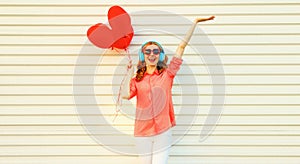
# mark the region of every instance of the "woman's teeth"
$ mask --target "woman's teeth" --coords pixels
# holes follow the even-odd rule
[[[149,58],[150,63],[151,62],[153,62],[157,59],[155,58],[151,59]]]

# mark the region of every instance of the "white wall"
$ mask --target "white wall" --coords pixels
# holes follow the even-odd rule
[[[300,23],[300,0],[277,0],[261,1],[223,0],[160,1],[156,0],[141,2],[136,0],[120,1],[46,0],[42,1],[36,0],[2,0],[0,4],[0,152],[0,163],[6,164],[13,163],[90,163],[135,163],[137,156],[127,156],[111,152],[100,145],[85,131],[75,107],[73,96],[73,74],[79,54],[85,55],[91,60],[100,55],[94,52],[82,54],[82,47],[94,47],[87,42],[86,32],[90,25],[100,22],[106,22],[106,13],[111,5],[120,5],[129,13],[152,9],[167,11],[191,20],[198,16],[216,15],[216,20],[198,25],[206,33],[219,55],[224,70],[226,79],[226,100],[221,118],[211,136],[202,142],[198,141],[200,131],[210,109],[212,96],[223,96],[213,92],[211,87],[219,85],[211,82],[211,76],[224,76],[222,75],[212,75],[207,72],[207,66],[214,67],[197,58],[198,54],[189,46],[184,57],[184,64],[178,75],[182,77],[189,76],[185,71],[189,66],[193,70],[197,83],[189,86],[198,88],[200,93],[183,96],[200,96],[200,110],[193,125],[177,124],[182,128],[191,127],[189,133],[179,142],[172,147],[169,163],[176,164],[189,163],[256,163],[300,163],[300,99]],[[122,55],[109,54],[105,56],[95,78],[95,93],[105,117],[109,120],[113,117],[115,108],[114,103],[116,95],[112,95],[112,88],[118,88],[119,82],[113,78],[121,79],[123,74],[114,72],[117,68],[125,68],[126,58]],[[131,45],[132,53],[145,39],[154,38],[162,42],[166,49],[173,52],[180,40],[173,35],[183,36],[185,31],[174,34],[158,33],[153,32],[135,35]],[[174,102],[176,110],[195,107],[199,104],[181,103],[180,86],[190,84],[174,82]],[[120,115],[115,126],[132,135],[133,122]],[[168,29],[183,25],[188,30],[189,24],[158,22]],[[144,24],[136,23],[134,27],[144,27]],[[130,54],[136,62],[136,53]],[[114,135],[107,132],[99,132],[99,134]],[[181,131],[174,131],[174,135],[180,135]],[[130,102],[125,102],[125,107],[129,107]],[[93,66],[88,66],[81,66],[87,69]],[[92,97],[83,93],[83,97]],[[200,43],[200,47],[208,46]]]

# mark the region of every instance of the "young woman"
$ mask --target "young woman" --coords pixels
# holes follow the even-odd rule
[[[190,39],[197,24],[197,23],[214,19],[214,16],[206,18],[197,18],[186,35],[183,41],[179,45],[174,56],[170,62],[170,63],[167,67],[167,57],[162,46],[158,42],[152,41],[148,41],[142,45],[139,51],[139,62],[137,66],[138,69],[134,78],[132,78],[134,71],[130,61],[128,65],[127,65],[130,70],[128,75],[123,84],[123,89],[121,94],[123,99],[130,99],[137,95],[136,114],[134,133],[136,140],[137,149],[140,155],[141,162],[145,164],[165,164],[167,163],[172,140],[172,136],[171,127],[176,125],[172,99],[172,95],[171,91],[173,83],[173,80],[182,63],[182,57],[184,50]]]

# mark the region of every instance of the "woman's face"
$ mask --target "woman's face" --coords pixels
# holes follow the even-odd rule
[[[158,46],[156,45],[149,45],[145,47],[143,51],[146,64],[147,65],[152,66],[156,66],[159,60],[160,50]]]

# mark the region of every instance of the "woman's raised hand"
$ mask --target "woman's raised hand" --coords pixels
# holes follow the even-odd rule
[[[211,17],[203,18],[196,18],[194,22],[197,23],[206,21],[211,20],[212,20],[216,17],[214,16],[209,16]]]

